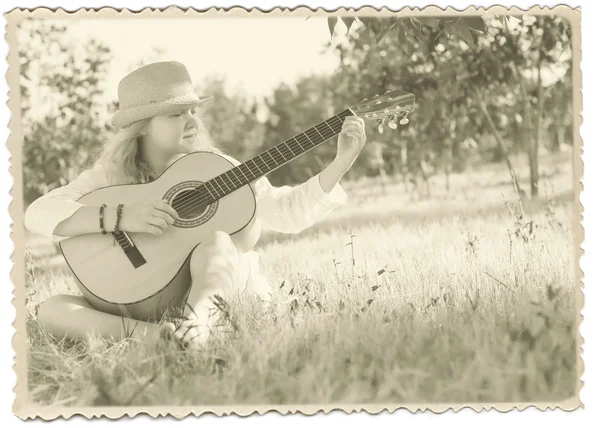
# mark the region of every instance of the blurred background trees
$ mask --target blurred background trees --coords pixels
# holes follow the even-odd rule
[[[568,22],[553,16],[487,17],[455,18],[328,18],[326,25],[332,30],[347,32],[344,37],[333,39],[328,47],[339,55],[340,65],[333,75],[304,77],[291,86],[282,84],[264,99],[249,99],[241,90],[231,97],[225,94],[223,78],[214,77],[198,83],[198,93],[213,95],[213,100],[203,105],[201,114],[217,145],[242,162],[361,100],[394,88],[414,93],[417,105],[408,125],[379,134],[374,126],[367,129],[368,145],[347,175],[348,179],[379,175],[397,176],[407,182],[423,181],[427,190],[429,178],[434,174],[444,174],[446,189],[451,187],[450,175],[477,165],[500,162],[507,166],[507,179],[514,180],[525,196],[536,197],[538,189],[540,153],[570,149],[572,138],[571,30]],[[27,203],[55,187],[65,184],[91,162],[91,154],[106,138],[110,129],[108,119],[116,107],[116,100],[107,104],[100,95],[112,52],[98,40],[83,46],[65,36],[65,28],[26,20],[19,31],[24,161],[25,199]],[[269,177],[275,185],[298,183],[319,172],[335,155],[335,143],[321,146],[272,173]],[[527,171],[516,170],[511,158],[520,155],[527,156]],[[48,52],[63,59],[60,66],[50,66],[43,61]],[[160,52],[154,52],[144,62],[151,62]],[[42,103],[47,109],[32,108]]]
[[[529,160],[529,195],[536,196],[538,191],[538,155],[540,150],[558,150],[563,144],[571,144],[571,68],[570,27],[563,19],[549,16],[525,16],[521,18],[485,18],[473,17],[437,20],[430,19],[392,18],[370,21],[363,31],[349,32],[346,44],[338,44],[342,66],[338,72],[336,90],[345,92],[348,96],[346,103],[393,88],[400,88],[417,95],[417,107],[408,126],[399,128],[400,134],[373,135],[372,139],[383,142],[384,156],[390,172],[421,173],[425,180],[424,162],[428,163],[438,172],[459,171],[472,163],[505,161],[511,174],[516,176],[510,161],[511,154],[525,152]]]
[[[65,26],[47,25],[39,21],[27,20],[22,23],[19,38],[21,112],[23,133],[24,181],[25,202],[29,202],[52,189],[66,184],[77,176],[81,170],[91,163],[90,153],[102,143],[109,126],[101,119],[111,107],[101,103],[101,90],[99,86],[106,75],[110,53],[107,47],[94,40],[83,46],[65,36]],[[43,59],[51,55],[54,60],[51,65]]]

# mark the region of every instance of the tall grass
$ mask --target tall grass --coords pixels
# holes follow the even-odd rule
[[[267,235],[259,244],[262,270],[274,282],[273,305],[265,311],[256,299],[246,296],[227,301],[225,309],[236,328],[212,339],[202,351],[183,350],[168,342],[140,343],[129,340],[113,343],[96,337],[81,343],[49,338],[36,323],[35,307],[52,293],[78,293],[63,264],[33,246],[28,271],[29,388],[33,400],[50,405],[313,404],[339,403],[488,402],[558,401],[574,394],[577,381],[576,356],[575,264],[572,241],[572,207],[565,174],[559,174],[548,182],[567,191],[526,207],[521,219],[510,191],[510,183],[481,186],[474,201],[463,195],[404,206],[398,188],[391,187],[391,193],[356,199],[329,219],[297,236]]]

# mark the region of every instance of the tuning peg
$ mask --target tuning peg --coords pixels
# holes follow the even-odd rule
[[[402,118],[399,123],[402,125],[405,125],[409,123],[409,120],[406,116]]]
[[[388,126],[392,129],[396,129],[397,128],[397,124],[396,123],[397,117],[394,117],[394,119],[388,122]]]

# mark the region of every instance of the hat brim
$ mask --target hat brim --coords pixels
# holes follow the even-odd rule
[[[186,108],[197,106],[209,100],[213,96],[204,96],[192,101],[183,103],[171,104],[152,104],[120,111],[114,114],[111,120],[111,124],[115,127],[119,128],[123,128],[137,121],[153,117],[159,115],[174,113]]]

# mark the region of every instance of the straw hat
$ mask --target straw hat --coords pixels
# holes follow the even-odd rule
[[[140,67],[123,78],[118,85],[119,110],[112,118],[111,122],[114,127],[123,128],[136,121],[162,114],[174,113],[184,108],[190,108],[200,104],[210,98],[210,96],[199,97],[194,91],[190,76],[185,66],[179,62],[170,61],[153,63]]]

